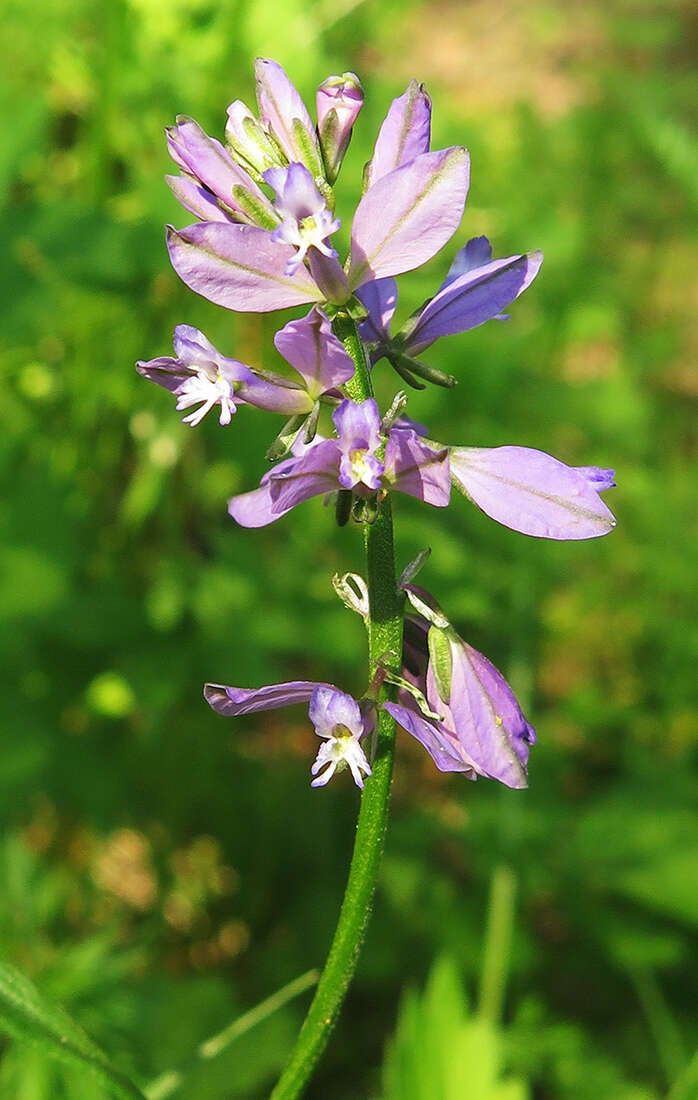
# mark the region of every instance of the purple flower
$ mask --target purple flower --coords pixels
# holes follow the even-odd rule
[[[350,488],[358,496],[368,497],[380,490],[402,491],[439,507],[447,506],[450,494],[450,480],[447,448],[433,448],[422,441],[414,430],[396,426],[390,430],[386,440],[382,439],[380,414],[375,400],[369,399],[360,405],[344,400],[332,414],[337,434],[336,440],[318,437],[309,445],[298,442],[294,445],[293,456],[279,463],[265,474],[258,489],[231,498],[228,511],[242,527],[261,527],[275,521],[298,504],[315,496],[343,488]],[[384,441],[386,450],[381,458],[380,450]]]
[[[335,182],[352,135],[353,125],[364,103],[364,92],[358,77],[354,73],[348,72],[340,76],[329,76],[319,87],[316,94],[318,133],[327,179],[330,184]]]
[[[417,356],[440,337],[468,331],[492,319],[504,319],[501,312],[531,284],[542,264],[542,252],[533,252],[493,261],[491,246],[486,237],[471,239],[457,255],[444,282],[434,296],[406,324],[395,337],[391,339],[390,326],[397,302],[397,286],[391,278],[365,284],[357,290],[357,295],[368,311],[368,317],[362,324],[362,335],[365,340],[374,344],[373,361],[395,352],[408,356]]]
[[[529,746],[536,741],[535,732],[525,718],[508,684],[491,662],[462,639],[444,617],[431,597],[421,589],[407,584],[407,590],[421,611],[407,615],[405,655],[413,666],[406,670],[406,679],[422,692],[432,716],[426,715],[413,694],[405,687],[399,692],[399,703],[386,702],[384,706],[400,725],[426,748],[440,771],[463,772],[470,780],[481,776],[493,778],[512,788],[525,788]]]
[[[202,217],[211,208],[211,220],[178,230],[168,226],[168,247],[173,267],[188,286],[215,303],[240,311],[266,311],[323,299],[342,306],[362,284],[416,268],[433,256],[453,235],[461,219],[468,189],[469,165],[467,150],[457,147],[429,152],[429,100],[415,82],[392,106],[379,134],[368,176],[371,184],[358,205],[352,223],[350,256],[344,270],[327,239],[340,225],[334,215],[332,193],[326,182],[314,129],[302,101],[280,66],[270,61],[256,62],[260,116],[264,132],[239,100],[230,107],[228,132],[235,155],[256,172],[263,169],[264,180],[277,192],[271,223],[246,198],[247,224],[232,224],[227,208],[220,213],[216,191],[207,206],[199,192],[188,197],[189,207]],[[289,163],[262,169],[276,148]],[[198,163],[192,156],[188,167],[199,180]],[[341,108],[349,113],[356,109],[356,102]],[[321,117],[328,120],[334,107],[324,114],[324,98]],[[259,132],[270,141],[265,148]]]
[[[166,180],[179,202],[188,210],[204,221],[211,221],[224,223],[241,222],[263,226],[268,230],[274,228],[279,220],[269,200],[245,170],[237,164],[221,143],[207,135],[195,121],[184,116],[178,116],[175,126],[166,128],[167,143],[170,155],[183,172],[183,177],[167,176]]]
[[[298,251],[286,262],[285,275],[292,276],[303,263],[309,248],[313,247],[325,257],[337,257],[337,252],[327,242],[327,238],[339,229],[341,224],[331,213],[324,198],[320,195],[307,168],[303,164],[293,163],[287,168],[273,168],[264,173],[264,179],[276,193],[276,211],[281,217],[281,223],[271,234],[271,241],[292,245]]]
[[[613,470],[594,467],[570,467],[544,452],[525,447],[504,446],[495,448],[479,448],[459,447],[450,449],[452,479],[455,486],[489,516],[505,526],[531,536],[561,540],[575,540],[597,537],[609,533],[616,525],[616,520],[598,493],[615,486]]]
[[[373,728],[375,717],[374,708],[369,704],[362,706],[351,697],[330,684],[302,681],[294,681],[256,689],[246,689],[207,683],[204,688],[204,698],[217,713],[227,716],[237,716],[309,701],[309,716],[317,734],[323,741],[311,769],[313,787],[325,786],[335,773],[348,767],[358,788],[363,789],[363,776],[370,776],[371,769],[360,742]]]
[[[245,364],[222,355],[199,330],[185,325],[176,326],[174,337],[175,357],[162,357],[146,362],[136,363],[139,373],[174,393],[177,398],[176,409],[181,410],[200,404],[198,409],[183,419],[192,426],[198,424],[214,405],[220,405],[220,424],[229,424],[238,404],[245,403],[274,412],[293,415],[311,412],[320,397],[329,393],[335,401],[340,399],[338,388],[353,375],[355,367],[340,341],[333,335],[327,316],[315,307],[306,317],[290,322],[275,337],[276,347],[301,376],[301,384],[266,371],[262,376]]]

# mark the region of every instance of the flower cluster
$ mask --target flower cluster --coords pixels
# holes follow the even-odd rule
[[[349,255],[342,262],[331,240],[341,225],[334,189],[364,97],[354,73],[328,77],[317,90],[317,125],[281,65],[261,58],[255,66],[257,113],[238,100],[229,105],[224,145],[183,116],[167,132],[168,148],[180,174],[166,177],[174,195],[197,222],[179,230],[168,226],[168,249],[174,270],[189,287],[214,303],[236,311],[268,311],[306,304],[310,312],[279,329],[274,344],[294,373],[289,377],[225,356],[197,329],[180,324],[174,332],[174,355],[137,363],[139,373],[170,391],[192,427],[216,407],[220,425],[229,426],[240,404],[289,417],[267,451],[273,463],[256,488],[231,498],[228,512],[241,527],[265,527],[314,495],[334,495],[362,523],[374,521],[388,493],[404,492],[438,508],[449,506],[452,486],[495,521],[529,536],[559,540],[589,539],[611,532],[616,522],[599,494],[614,485],[612,469],[570,466],[540,450],[512,445],[487,448],[442,444],[428,437],[427,429],[404,416],[405,394],[398,394],[387,414],[355,384],[360,344],[364,375],[385,358],[409,386],[420,390],[429,382],[451,387],[458,381],[420,358],[439,338],[463,333],[491,320],[508,320],[505,310],[527,289],[540,270],[543,255],[535,251],[494,260],[488,238],[476,236],[457,252],[444,282],[419,310],[393,331],[398,295],[394,276],[423,265],[448,242],[460,225],[469,185],[469,156],[463,147],[431,150],[431,100],[416,80],[390,106],[364,173],[364,191],[351,220]],[[505,680],[490,661],[461,638],[430,595],[412,584],[412,570],[400,588],[405,608],[402,668],[381,667],[358,701],[331,684],[295,681],[253,689],[207,684],[204,697],[219,714],[237,716],[303,702],[322,745],[311,769],[313,786],[324,786],[337,771],[348,768],[357,787],[371,774],[371,735],[381,708],[425,748],[440,770],[493,778],[510,787],[525,787],[529,747],[536,737]],[[354,609],[371,615],[367,591]],[[381,687],[387,680],[397,694],[386,701]],[[356,344],[342,338],[351,325]]]

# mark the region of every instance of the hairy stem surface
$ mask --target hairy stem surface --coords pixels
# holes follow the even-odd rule
[[[379,710],[376,753],[362,796],[354,847],[347,884],[330,951],[315,994],[289,1062],[271,1095],[271,1100],[293,1100],[301,1095],[327,1043],[354,974],[370,914],[385,837],[394,752],[395,722],[385,711]],[[370,678],[381,661],[397,672],[400,668],[402,643],[402,607],[397,589],[391,508],[389,495],[383,500],[374,524],[363,524],[370,611],[368,624]],[[368,364],[355,321],[341,312],[334,321],[334,330],[355,362],[356,374],[346,385],[347,395],[360,403],[373,395]]]

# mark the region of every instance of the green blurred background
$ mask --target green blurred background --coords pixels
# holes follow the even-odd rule
[[[529,540],[491,522],[459,497],[442,513],[401,497],[396,506],[400,565],[426,544],[434,550],[422,577],[466,638],[506,672],[539,732],[527,793],[440,775],[417,744],[399,739],[392,819],[374,915],[354,988],[308,1098],[393,1100],[600,1100],[698,1097],[691,1061],[698,1044],[698,828],[696,822],[696,418],[698,150],[691,136],[698,102],[695,9],[680,0],[401,2],[397,0],[217,0],[4,0],[2,23],[2,296],[0,438],[5,505],[0,518],[0,645],[4,677],[0,778],[0,953],[56,998],[141,1082],[188,1056],[198,1041],[325,956],[343,887],[358,798],[345,776],[322,792],[307,786],[314,736],[301,710],[227,723],[201,702],[204,679],[250,685],[293,677],[323,678],[360,692],[365,674],[362,626],[332,595],[331,573],[362,568],[358,530],[338,531],[318,500],[264,531],[240,531],[225,514],[228,495],[256,485],[277,419],[244,408],[225,432],[212,417],[194,432],[181,424],[168,395],[136,376],[133,361],[168,353],[175,323],[197,325],[227,354],[278,370],[271,335],[288,316],[233,316],[188,292],[168,266],[162,223],[188,224],[161,178],[170,168],[161,129],[182,111],[221,138],[228,102],[253,99],[252,60],[257,53],[279,59],[312,105],[315,87],[328,73],[356,70],[367,95],[338,189],[343,239],[381,117],[412,76],[425,81],[434,101],[434,146],[465,143],[472,154],[472,184],[464,221],[454,241],[422,271],[401,279],[400,317],[434,291],[458,247],[486,232],[499,255],[540,247],[547,257],[539,279],[511,311],[512,319],[436,344],[429,361],[461,378],[455,397],[435,389],[412,397],[409,411],[446,442],[490,446],[513,442],[548,450],[571,464],[615,465],[619,487],[608,498],[620,525],[608,539],[571,545]],[[181,1093],[191,1100],[264,1096],[288,1054],[305,1006],[298,1001],[243,1038]],[[9,1100],[98,1100],[98,1087],[9,1044],[0,1048],[0,1096]],[[484,930],[494,872],[500,919],[483,963]],[[476,1013],[484,967],[487,1004]],[[382,364],[382,397],[394,385]]]

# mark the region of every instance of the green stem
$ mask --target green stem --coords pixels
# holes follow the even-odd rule
[[[394,751],[395,723],[383,709],[379,710],[375,758],[362,795],[354,847],[347,884],[330,951],[315,994],[289,1062],[271,1095],[271,1100],[293,1100],[301,1095],[327,1043],[354,974],[370,914],[385,837]],[[364,526],[370,613],[368,623],[370,678],[380,662],[386,663],[397,672],[401,662],[402,636],[402,608],[396,582],[390,497],[385,497],[375,522]],[[335,319],[333,328],[356,364],[356,374],[346,385],[347,394],[359,403],[373,395],[369,369],[356,324],[346,313],[339,313]]]

